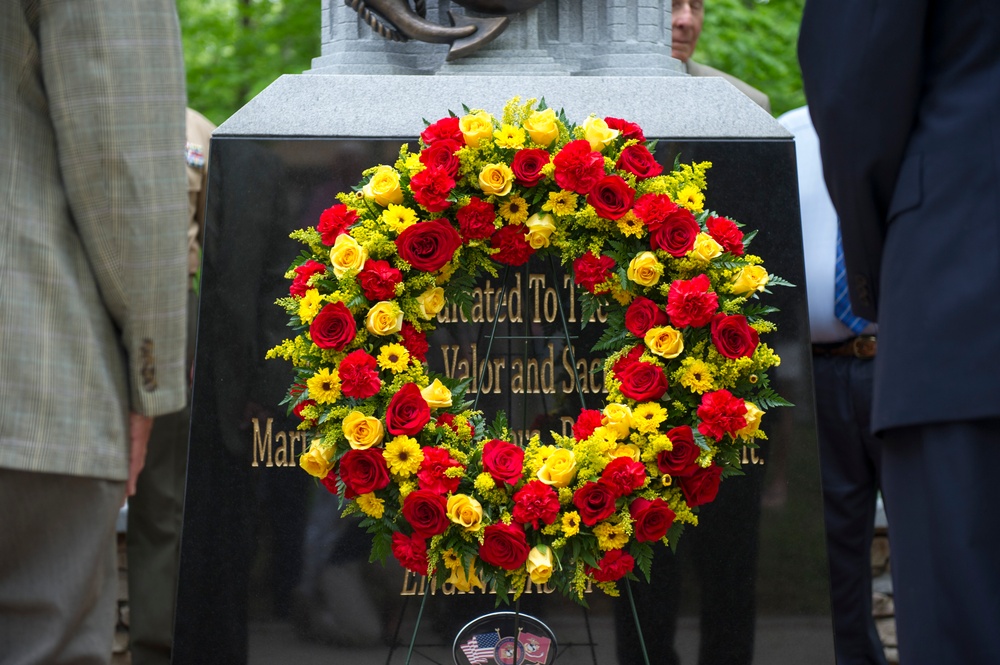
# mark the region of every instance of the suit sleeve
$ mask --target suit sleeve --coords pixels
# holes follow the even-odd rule
[[[929,0],[807,0],[799,41],[799,55],[807,100],[820,141],[826,183],[842,224],[847,269],[851,276],[851,295],[855,313],[875,321],[877,288],[887,213],[904,154],[916,120],[923,81],[924,43]]]
[[[186,399],[184,360],[187,249],[186,240],[187,195],[184,155],[185,90],[183,64],[176,11],[171,0],[43,0],[39,28],[43,56],[42,69],[58,146],[60,169],[70,210],[110,318],[115,322],[127,363],[130,408],[137,413],[153,416],[179,410]]]

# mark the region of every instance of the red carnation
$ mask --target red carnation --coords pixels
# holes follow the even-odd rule
[[[430,125],[421,133],[420,137],[425,145],[430,146],[442,140],[452,140],[464,145],[464,138],[459,125],[459,117],[449,116],[441,119]]]
[[[448,208],[452,204],[447,199],[456,183],[452,176],[443,167],[431,166],[413,175],[410,181],[410,188],[417,203],[430,212],[440,212]]]
[[[677,477],[689,476],[698,469],[697,460],[702,450],[695,444],[692,431],[690,426],[684,425],[675,428],[666,433],[672,444],[672,449],[662,451],[657,454],[656,462],[658,470],[664,474]]]
[[[496,229],[494,224],[496,217],[496,212],[493,205],[476,197],[472,197],[469,203],[458,210],[456,215],[463,239],[467,241],[473,239],[484,239],[490,237]]]
[[[322,243],[328,246],[332,246],[335,243],[337,236],[347,231],[349,227],[357,221],[358,217],[357,213],[343,204],[338,204],[322,212],[316,229],[320,232]]]
[[[524,452],[522,448],[505,441],[493,439],[484,444],[482,456],[482,462],[484,470],[489,473],[497,483],[505,483],[512,486],[517,484],[523,471]]]
[[[417,535],[407,536],[399,532],[394,532],[392,538],[392,552],[394,556],[404,568],[419,575],[427,575],[428,571],[426,540]]]
[[[662,174],[663,168],[655,159],[655,158],[645,146],[641,144],[635,144],[624,149],[621,154],[615,168],[617,168],[633,174],[639,178],[643,179],[652,177]]]
[[[666,312],[650,299],[639,295],[629,306],[625,314],[625,326],[627,330],[640,339],[644,338],[647,331],[654,327],[665,325],[669,321]]]
[[[646,479],[645,465],[626,457],[617,457],[608,463],[601,475],[601,479],[609,483],[616,492],[618,497],[627,496],[644,484]]]
[[[726,434],[732,434],[746,426],[746,405],[743,399],[736,398],[728,390],[720,390],[703,395],[701,404],[696,411],[702,422],[697,426],[700,434],[718,441]]]
[[[488,565],[497,567],[507,570],[515,570],[521,567],[527,559],[530,550],[523,527],[513,524],[505,524],[501,522],[485,527],[483,541],[479,550],[480,559]]]
[[[419,387],[413,383],[407,383],[392,397],[386,411],[386,427],[390,434],[412,436],[420,432],[430,419],[430,408],[420,393]]]
[[[578,510],[583,523],[588,526],[593,526],[598,522],[609,517],[615,512],[617,495],[616,489],[608,482],[601,480],[597,482],[587,482],[573,494],[573,503]]]
[[[705,469],[699,468],[697,472],[689,477],[681,479],[681,488],[687,502],[690,507],[698,506],[712,501],[716,498],[721,480],[722,468],[719,464],[715,464]]]
[[[411,322],[404,321],[400,332],[402,344],[412,356],[422,362],[426,361],[426,355],[429,349],[429,344],[425,333],[417,330]]]
[[[759,343],[759,333],[749,326],[745,316],[739,315],[728,315],[719,312],[711,320],[711,335],[713,343],[721,355],[731,359],[752,356]]]
[[[736,256],[742,256],[744,252],[743,239],[743,234],[734,221],[721,217],[710,216],[706,221],[706,228],[709,235],[724,248],[724,250]]]
[[[450,525],[446,510],[447,500],[444,495],[421,489],[417,489],[409,493],[403,501],[402,510],[402,515],[413,529],[415,535],[425,538],[429,538],[444,533]]]
[[[681,328],[686,326],[699,327],[707,325],[711,320],[718,308],[718,295],[709,290],[710,286],[710,281],[707,275],[701,274],[690,280],[675,280],[670,287],[666,309],[673,327]]]
[[[511,167],[517,183],[523,186],[532,187],[538,184],[545,177],[541,169],[549,163],[550,155],[545,149],[521,149],[515,155],[511,163]]]
[[[604,120],[610,129],[619,130],[620,136],[626,140],[636,140],[640,142],[645,142],[645,137],[640,126],[632,122],[623,119],[612,117],[606,117]]]
[[[463,468],[459,462],[451,457],[447,450],[443,448],[427,446],[422,448],[423,456],[417,475],[418,482],[420,489],[427,490],[439,494],[444,494],[457,491],[462,477],[448,477],[446,473],[449,468]]]
[[[456,140],[445,139],[435,143],[421,151],[419,155],[420,162],[429,168],[439,168],[452,178],[456,176],[460,169],[460,161],[454,153],[464,146]]]
[[[621,384],[620,389],[623,395],[638,402],[657,401],[665,394],[669,386],[666,375],[659,366],[643,361],[637,361],[627,366],[622,370],[615,373]]]
[[[595,569],[588,566],[587,571],[597,582],[614,582],[623,577],[634,569],[635,562],[633,557],[622,550],[611,550],[606,553],[599,562],[599,568]]]
[[[355,338],[357,329],[354,316],[343,302],[338,302],[324,306],[313,320],[310,326],[310,337],[315,345],[323,349],[343,350]]]
[[[522,225],[509,225],[501,228],[493,234],[490,247],[500,250],[492,255],[493,260],[504,265],[519,266],[526,263],[535,251],[525,238],[527,228]]]
[[[540,528],[539,522],[549,525],[554,523],[558,515],[560,507],[558,495],[553,488],[539,480],[531,480],[513,495],[514,505],[512,516],[514,521],[523,524],[531,524],[535,530]]]
[[[414,268],[424,272],[434,272],[441,268],[453,258],[455,252],[462,244],[461,238],[456,230],[445,219],[435,219],[413,224],[400,233],[395,242],[399,256]]]
[[[600,178],[604,177],[604,157],[598,152],[592,151],[588,141],[580,139],[569,142],[553,159],[555,181],[559,187],[581,194],[587,194]]]
[[[370,448],[362,450],[351,449],[344,453],[339,462],[339,471],[346,488],[346,497],[350,498],[382,489],[388,486],[390,478],[388,468],[380,448]]]
[[[648,226],[653,225],[661,224],[666,220],[669,215],[677,210],[678,206],[669,199],[669,197],[663,194],[656,194],[648,193],[643,195],[635,202],[634,209],[635,215]]]
[[[347,355],[341,363],[339,369],[342,392],[345,396],[360,399],[366,399],[378,393],[381,388],[381,382],[377,369],[377,362],[375,358],[359,348]]]
[[[393,300],[396,296],[396,285],[403,281],[401,272],[384,260],[377,260],[367,259],[363,268],[357,277],[357,281],[367,299],[372,301]]]
[[[303,296],[309,288],[308,281],[313,275],[324,273],[326,269],[325,265],[316,261],[309,259],[302,265],[295,267],[294,271],[296,275],[290,288],[290,294],[293,296]]]
[[[603,415],[599,410],[582,409],[580,415],[577,419],[572,428],[574,438],[579,441],[589,438],[597,427],[601,426]]]
[[[616,266],[615,262],[611,257],[603,255],[598,257],[589,251],[574,261],[573,266],[575,283],[582,286],[591,293],[597,293],[596,288],[610,278],[611,270]]]
[[[636,191],[619,175],[607,175],[596,182],[587,197],[587,202],[594,207],[598,215],[606,219],[617,220],[624,216],[632,207]]]
[[[637,542],[653,542],[661,539],[666,535],[676,516],[674,512],[662,498],[656,498],[651,501],[642,497],[638,497],[631,502],[629,507],[630,515],[634,523],[634,531]]]

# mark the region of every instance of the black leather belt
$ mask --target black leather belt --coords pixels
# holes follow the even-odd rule
[[[842,357],[852,357],[860,359],[871,359],[875,357],[877,349],[877,338],[873,335],[861,335],[841,342],[827,343],[812,343],[813,356]]]

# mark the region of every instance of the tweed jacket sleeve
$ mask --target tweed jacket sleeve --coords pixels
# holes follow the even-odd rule
[[[124,479],[127,469],[127,412],[156,416],[182,408],[186,395],[184,350],[186,294],[186,240],[187,206],[184,149],[185,95],[177,13],[171,0],[20,0],[1,3],[0,18],[0,147],[5,155],[0,170],[0,318],[4,326],[0,350],[0,467]]]

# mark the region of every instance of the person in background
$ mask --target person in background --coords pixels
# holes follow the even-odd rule
[[[820,141],[826,183],[840,220],[853,313],[879,324],[878,354],[875,359],[872,429],[882,440],[882,490],[889,519],[894,595],[900,661],[906,665],[1000,663],[1000,562],[1000,481],[1000,400],[998,396],[1000,303],[995,294],[1000,271],[1000,3],[947,0],[807,0],[799,42],[799,55],[810,113]]]
[[[739,79],[717,69],[695,62],[692,58],[702,30],[704,19],[704,0],[672,0],[672,57],[681,61],[685,72],[692,76],[703,77],[722,77],[750,98],[759,106],[770,114],[770,103],[767,95]]]
[[[887,665],[884,652],[872,615],[871,551],[881,464],[881,443],[870,431],[874,360],[877,350],[876,325],[852,316],[839,241],[838,219],[824,184],[818,140],[806,106],[785,113],[777,120],[794,135],[797,166],[811,338],[813,343],[813,368],[832,607],[837,665]]]
[[[130,622],[129,627],[131,662],[135,665],[170,664],[178,567],[190,420],[190,403],[181,411],[156,418],[153,424],[145,467],[139,477],[135,496],[128,501],[127,554]],[[210,136],[215,126],[201,114],[189,108],[186,117],[187,142],[185,152],[188,189],[188,269],[186,282],[188,290],[187,360],[189,368],[193,363],[196,331],[198,294],[195,289],[200,263],[200,247],[203,238]]]
[[[184,175],[179,153],[183,144],[185,93],[181,43],[175,6],[171,0],[25,0],[0,4],[0,210],[0,540],[0,664],[97,664],[111,659],[117,595],[115,521],[126,494],[132,494],[143,463],[153,417],[181,409],[186,397],[184,350],[186,265]]]

